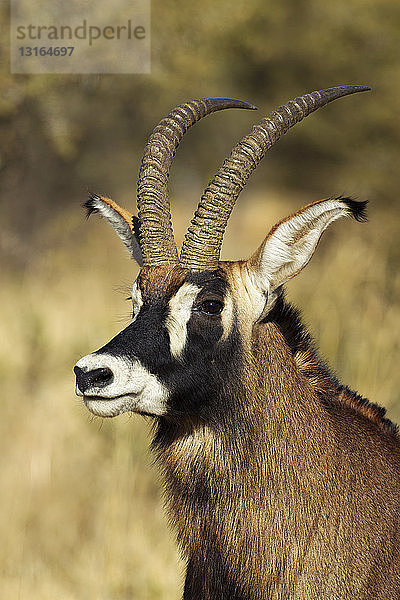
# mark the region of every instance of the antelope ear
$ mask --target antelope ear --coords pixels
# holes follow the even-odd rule
[[[264,295],[273,292],[300,272],[310,260],[325,229],[338,218],[347,216],[352,217],[361,222],[366,221],[366,202],[359,202],[346,198],[339,197],[324,200],[311,204],[274,226],[259,248],[248,261],[247,265],[256,286]]]
[[[131,255],[135,259],[139,266],[143,266],[143,259],[139,241],[139,219],[110,199],[92,193],[89,198],[83,205],[87,210],[88,217],[93,213],[98,213],[107,220],[116,232],[123,242]]]

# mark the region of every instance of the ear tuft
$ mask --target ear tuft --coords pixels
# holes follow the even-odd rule
[[[122,240],[132,257],[138,262],[139,266],[143,266],[143,259],[140,247],[139,236],[139,219],[128,211],[109,198],[90,193],[88,200],[82,205],[87,211],[87,218],[94,213],[98,213],[102,217],[106,219]]]
[[[366,208],[369,201],[356,201],[350,198],[341,197],[337,199],[340,200],[350,209],[350,214],[356,221],[361,222],[367,222],[368,220],[366,212]]]
[[[87,220],[93,213],[99,213],[99,209],[97,205],[96,205],[100,200],[101,202],[101,196],[100,196],[96,194],[89,193],[89,197],[83,204],[82,202],[82,207],[87,210],[86,216]]]

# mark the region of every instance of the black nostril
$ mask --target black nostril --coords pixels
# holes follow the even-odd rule
[[[100,368],[92,371],[88,373],[88,374],[92,380],[92,383],[98,387],[102,387],[109,384],[113,380],[113,375],[112,371],[108,368]]]
[[[112,371],[108,368],[100,368],[89,371],[83,371],[80,367],[74,366],[74,372],[76,376],[76,380],[77,386],[82,393],[92,387],[101,388],[106,386],[110,384],[113,379],[113,375]]]

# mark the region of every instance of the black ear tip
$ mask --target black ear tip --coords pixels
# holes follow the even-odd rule
[[[350,210],[351,216],[356,220],[360,222],[364,222],[368,221],[366,208],[369,201],[356,201],[350,198],[342,198],[342,201],[347,205]]]
[[[86,201],[82,203],[82,207],[87,210],[86,214],[86,218],[89,218],[91,214],[98,212],[98,209],[95,204],[100,198],[100,196],[96,194],[92,193],[89,192],[89,196],[87,200]]]

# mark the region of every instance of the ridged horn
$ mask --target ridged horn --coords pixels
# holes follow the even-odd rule
[[[172,228],[168,190],[168,182],[169,170],[176,150],[185,133],[191,126],[202,118],[216,111],[231,108],[255,109],[256,107],[246,102],[240,100],[224,98],[203,98],[179,105],[160,121],[153,131],[146,145],[140,167],[137,191],[137,198],[138,214],[140,222],[140,244],[145,266],[157,266],[178,263],[178,255]]]
[[[191,270],[217,270],[223,237],[228,220],[236,200],[252,172],[258,165],[269,148],[294,125],[319,108],[336,99],[355,93],[370,90],[368,86],[351,85],[325,89],[300,96],[275,110],[253,127],[249,135],[242,138],[234,148],[205,190],[184,239],[180,259],[182,266]]]

